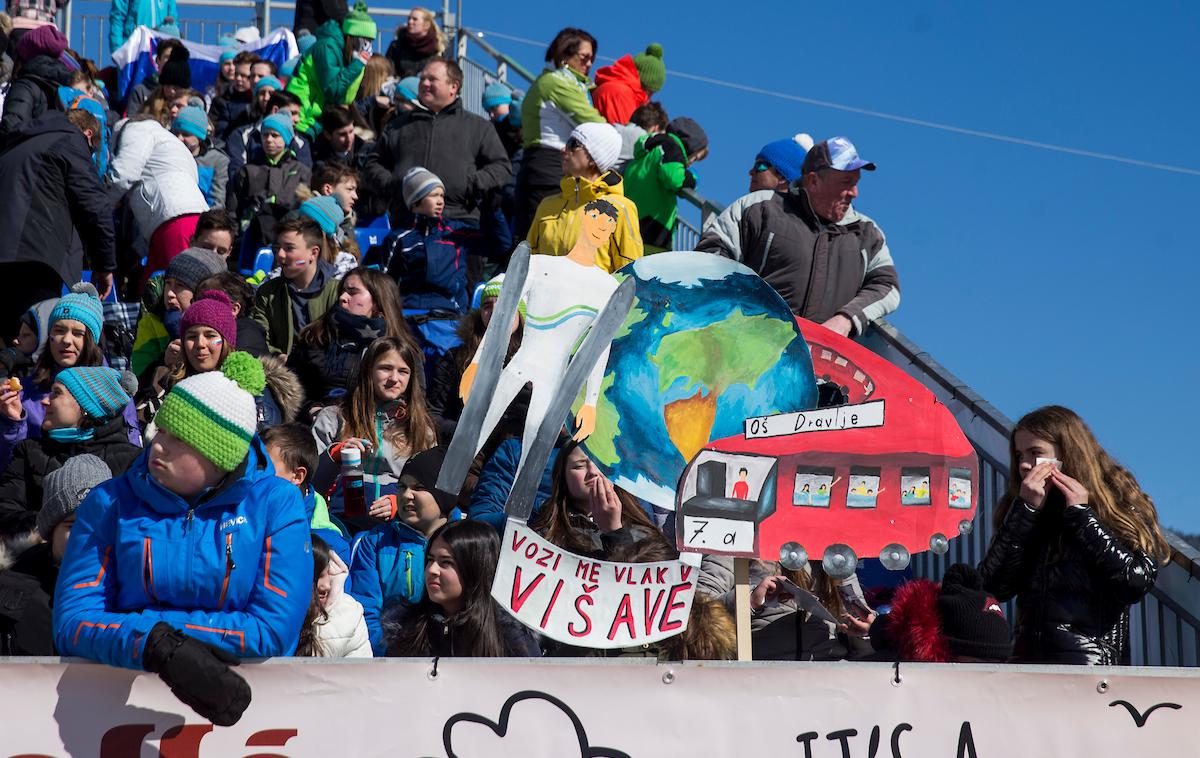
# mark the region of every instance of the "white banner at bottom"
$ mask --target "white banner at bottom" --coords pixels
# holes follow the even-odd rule
[[[390,756],[422,758],[631,758],[755,756],[810,758],[995,758],[1043,756],[1093,758],[1191,754],[1200,707],[1200,671],[1164,669],[1088,669],[900,664],[900,682],[887,664],[643,664],[619,661],[441,660],[435,670],[431,661],[395,660],[350,662],[272,661],[239,667],[253,689],[253,703],[236,726],[216,729],[179,703],[155,676],[86,663],[26,662],[0,661],[0,754],[34,756],[169,757]]]

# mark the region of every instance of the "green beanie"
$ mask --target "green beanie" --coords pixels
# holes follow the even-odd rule
[[[342,30],[346,36],[367,38],[374,41],[377,35],[377,26],[368,13],[368,8],[364,0],[358,0],[342,22]]]
[[[666,73],[663,61],[663,47],[657,43],[650,43],[642,54],[636,55],[633,59],[639,74],[639,78],[642,86],[648,93],[658,92],[664,86]]]
[[[247,352],[231,352],[219,371],[204,372],[184,379],[175,385],[167,395],[154,419],[157,426],[190,446],[223,471],[233,471],[246,456],[257,427],[257,410],[255,400],[265,390],[265,378],[261,363]]]

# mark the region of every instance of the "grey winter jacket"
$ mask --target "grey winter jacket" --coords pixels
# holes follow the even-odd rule
[[[696,249],[729,257],[752,268],[785,299],[794,314],[819,323],[841,313],[853,323],[853,334],[861,334],[869,322],[893,312],[900,302],[898,278],[884,233],[870,218],[852,208],[838,224],[826,222],[814,213],[804,190],[798,188],[785,195],[765,189],[740,198],[705,229]]]
[[[422,166],[437,175],[445,186],[445,218],[478,221],[480,200],[504,187],[511,177],[511,164],[493,125],[488,121],[465,110],[460,99],[436,114],[420,107],[408,114],[399,114],[390,122],[366,160],[363,170],[364,183],[392,197],[391,211],[404,219],[408,214],[402,200],[402,178],[411,167]]]

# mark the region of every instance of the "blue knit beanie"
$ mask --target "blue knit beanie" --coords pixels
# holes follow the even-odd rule
[[[296,68],[301,60],[301,56],[295,56],[285,61],[279,68],[279,72],[281,76],[289,78],[293,76]]]
[[[419,78],[415,76],[411,76],[402,79],[397,83],[394,94],[395,99],[403,99],[415,102],[418,98]]]
[[[508,86],[501,82],[494,82],[483,89],[482,105],[485,110],[489,110],[500,105],[513,103],[512,91]]]
[[[171,126],[171,131],[175,133],[184,133],[192,135],[202,141],[208,138],[208,117],[202,108],[195,106],[188,106],[179,110]]]
[[[137,380],[132,374],[103,366],[74,367],[63,370],[55,377],[55,381],[60,382],[80,406],[84,413],[93,418],[104,421],[114,417],[123,411],[137,388]]]
[[[227,61],[231,61],[235,59],[239,52],[237,49],[226,49],[219,55],[219,63],[223,63]]]
[[[325,234],[334,235],[345,218],[344,212],[340,204],[334,196],[316,196],[303,203],[299,208],[299,212],[317,222]]]
[[[170,16],[166,16],[163,20],[155,29],[155,31],[165,34],[177,39],[181,37],[181,31],[174,18]]]
[[[220,36],[218,40],[218,45],[223,48],[235,48],[233,52],[235,56],[238,51],[239,43],[235,36],[236,35],[226,33]]]
[[[256,95],[260,89],[264,87],[270,87],[278,91],[283,89],[284,87],[281,81],[276,77],[272,75],[265,75],[254,86],[254,91]]]
[[[51,312],[48,327],[52,328],[54,323],[61,320],[74,320],[82,323],[92,336],[94,342],[99,343],[103,321],[103,308],[96,289],[91,283],[81,282],[72,286],[71,292],[60,299]]]
[[[260,129],[260,133],[265,130],[273,130],[280,134],[283,139],[285,148],[291,144],[294,138],[294,126],[290,114],[279,112],[263,118]]]
[[[295,39],[297,47],[301,56],[305,54],[316,44],[317,40],[315,36],[307,29],[302,29]]]
[[[811,138],[806,134],[797,134],[793,138],[777,140],[769,143],[762,148],[755,158],[756,162],[761,160],[769,164],[789,183],[796,181],[801,177],[801,169],[808,150],[813,143]]]

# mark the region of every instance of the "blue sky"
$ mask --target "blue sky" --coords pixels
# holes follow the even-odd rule
[[[1200,177],[965,136],[668,76],[659,98],[673,115],[693,116],[710,134],[711,157],[697,167],[701,192],[724,204],[745,192],[751,158],[765,142],[805,131],[820,139],[844,133],[880,168],[860,183],[860,207],[885,229],[901,278],[903,301],[892,322],[1012,419],[1047,402],[1069,405],[1089,420],[1104,446],[1137,475],[1171,528],[1200,532],[1200,510],[1191,508],[1187,476],[1200,414],[1190,397],[1200,378],[1191,286],[1200,276],[1190,219],[1200,195]],[[705,0],[683,4],[631,2],[549,4],[512,1],[501,3],[464,2],[466,26],[548,42],[562,25],[584,26],[599,39],[601,57],[641,51],[648,42],[662,42],[668,69],[826,101],[1139,160],[1200,170],[1196,139],[1200,5],[1178,2],[1143,4],[1066,2],[1025,7],[990,3],[856,3],[851,5],[768,2],[739,7]],[[495,38],[492,43],[537,71],[543,50]]]

